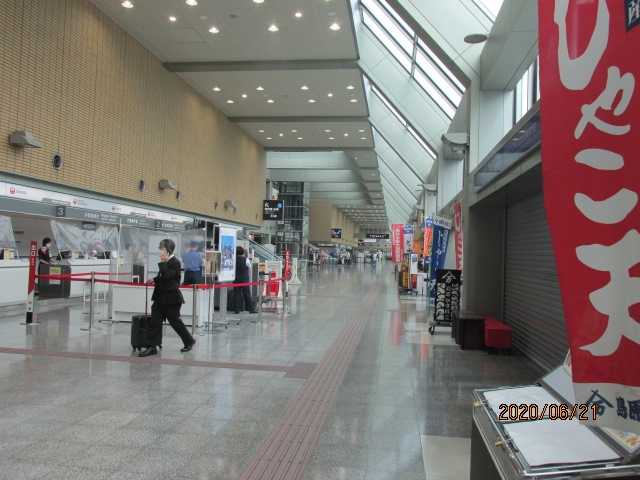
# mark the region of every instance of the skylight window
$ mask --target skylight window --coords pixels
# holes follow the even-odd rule
[[[377,90],[372,84],[371,89],[376,96],[393,114],[402,125],[405,129],[406,128],[413,137],[418,143],[428,154],[432,159],[436,159],[436,154],[420,136],[415,130],[406,120],[384,97],[379,90]]]
[[[464,87],[428,47],[389,5],[383,0],[361,0],[364,25],[376,36],[398,62],[425,92],[440,108],[448,118],[452,118],[464,92]]]
[[[473,1],[491,21],[495,21],[499,11],[503,3],[503,0],[473,0]]]

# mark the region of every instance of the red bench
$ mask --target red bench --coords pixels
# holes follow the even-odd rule
[[[511,349],[512,343],[512,328],[506,325],[494,317],[489,316],[485,316],[484,327],[484,342],[486,348],[498,348]]]

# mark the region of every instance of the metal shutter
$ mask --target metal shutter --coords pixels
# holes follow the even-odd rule
[[[562,362],[568,350],[568,343],[555,262],[547,220],[545,215],[542,193],[538,193],[507,206],[506,219],[506,241],[504,322],[513,328],[513,346],[544,369],[551,369]]]

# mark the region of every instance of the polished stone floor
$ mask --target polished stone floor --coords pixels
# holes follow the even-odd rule
[[[290,306],[287,312],[264,311],[261,315],[228,315],[241,322],[208,332],[198,328],[194,350],[180,354],[181,341],[167,324],[161,354],[141,359],[131,352],[129,323],[97,322],[108,317],[106,304],[96,304],[94,326],[101,328],[89,331],[87,308],[80,300],[36,302],[35,315],[38,325],[24,326],[24,313],[0,309],[0,479],[234,479],[248,478],[453,480],[468,479],[473,389],[534,383],[543,373],[521,356],[489,355],[482,351],[462,351],[451,340],[449,327],[438,327],[434,336],[427,332],[425,296],[399,296],[391,263],[374,266],[368,264],[328,265],[301,271],[301,286],[291,286]]]

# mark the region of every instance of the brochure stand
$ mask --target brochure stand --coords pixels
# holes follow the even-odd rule
[[[476,401],[474,405],[471,444],[471,480],[548,479],[621,479],[640,478],[640,435],[613,429],[588,426],[578,421],[579,417],[592,419],[598,405],[575,405],[571,378],[564,365],[560,365],[542,378],[536,385],[473,391]]]

